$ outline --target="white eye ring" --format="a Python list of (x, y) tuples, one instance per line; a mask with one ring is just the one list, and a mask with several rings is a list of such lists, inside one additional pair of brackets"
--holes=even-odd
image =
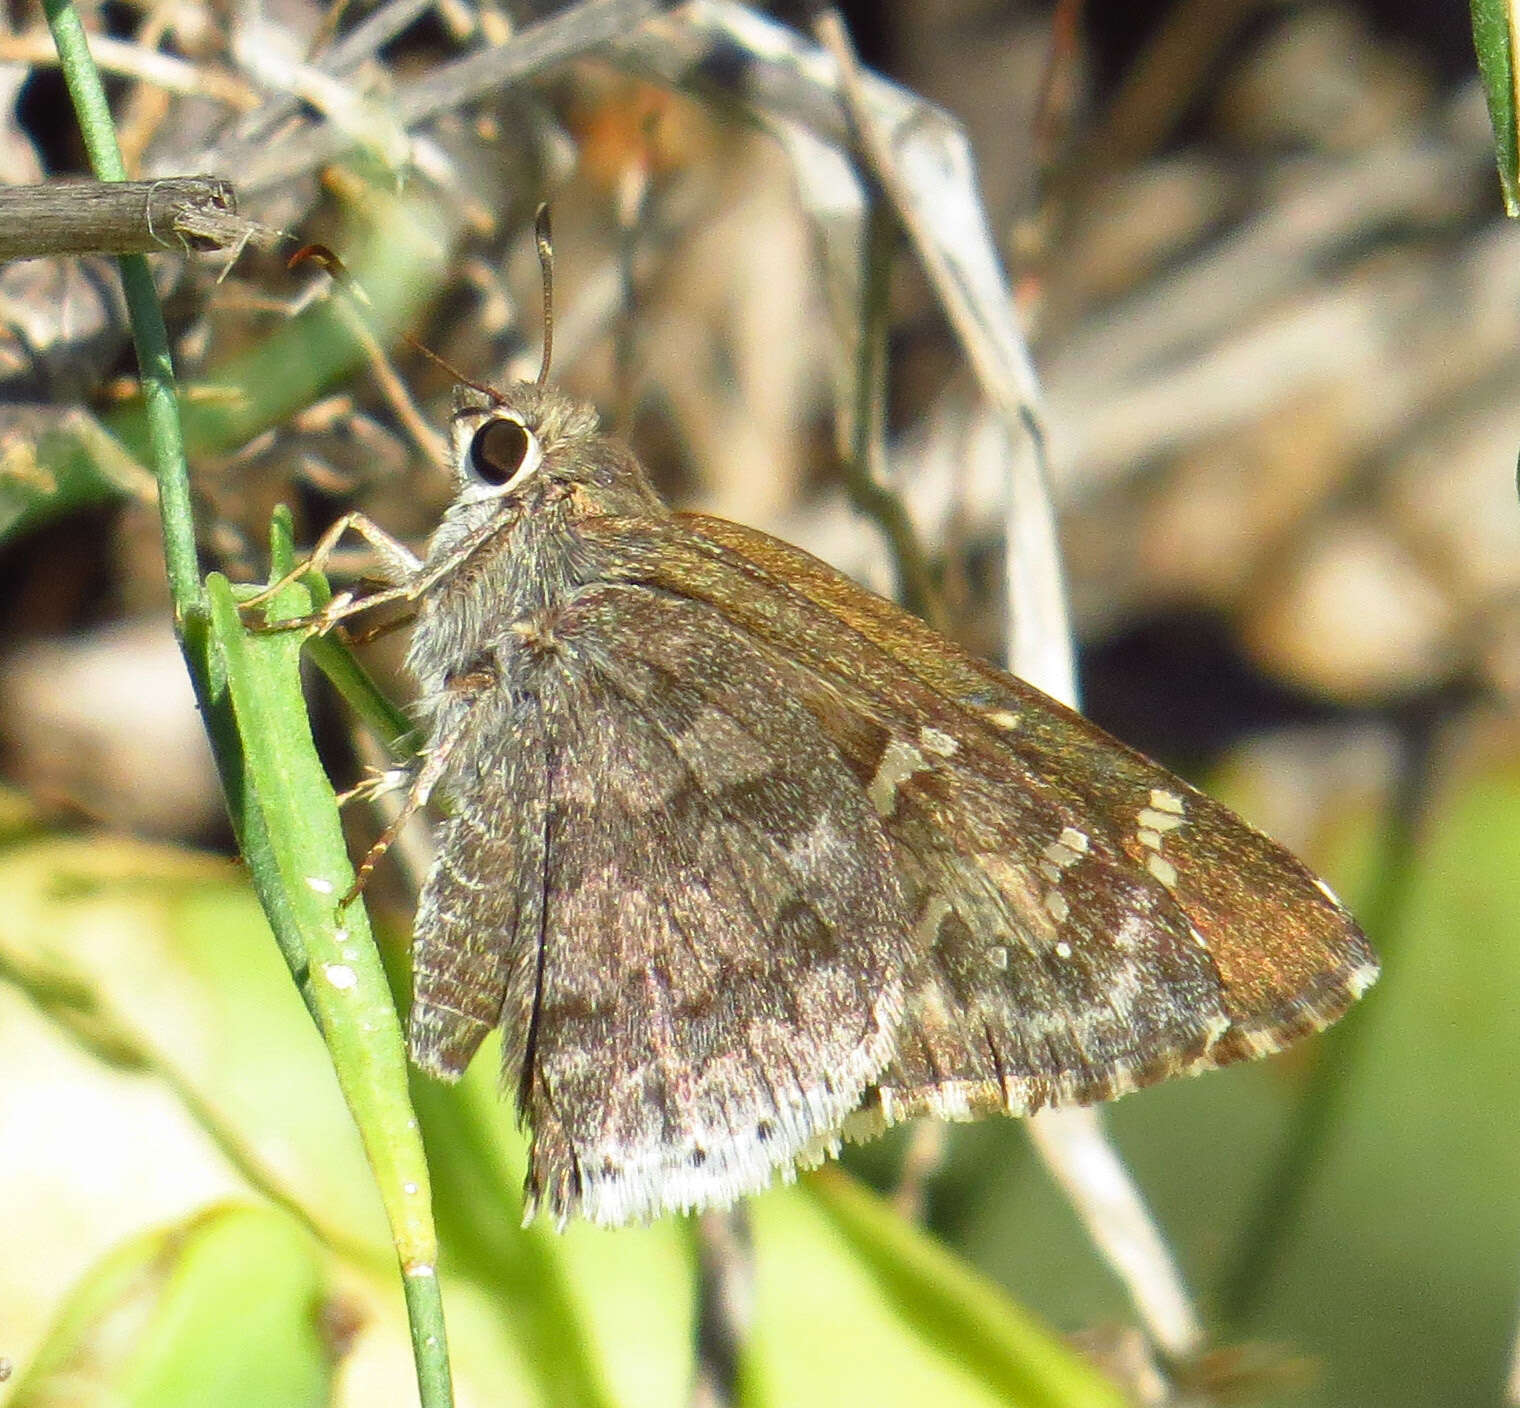
[(487, 419), (473, 430), (462, 454), (462, 469), (481, 498), (508, 494), (537, 470), (542, 461), (542, 446), (536, 435), (520, 420), (511, 415), (499, 414)]

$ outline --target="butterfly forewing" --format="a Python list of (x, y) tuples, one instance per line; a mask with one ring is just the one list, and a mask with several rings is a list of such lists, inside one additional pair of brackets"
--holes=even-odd
[(1029, 686), (968, 656), (911, 617), (794, 548), (724, 521), (684, 516), (645, 541), (629, 523), (617, 530), (624, 569), (660, 587), (702, 597), (752, 634), (848, 764), (881, 819), (913, 921), (918, 956), (892, 1062), (880, 1075), (874, 1109), (887, 1120), (924, 1112), (951, 1115), (1103, 1099), (1160, 1078), (1272, 1050), (1340, 1015), (1377, 973), (1370, 951), (1344, 909), (1286, 852), (1212, 801)]

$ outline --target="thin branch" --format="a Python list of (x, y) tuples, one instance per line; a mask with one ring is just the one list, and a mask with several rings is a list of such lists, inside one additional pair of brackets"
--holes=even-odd
[(1075, 1107), (1042, 1111), (1028, 1120), (1029, 1134), (1040, 1157), (1083, 1223), (1088, 1235), (1124, 1285), (1151, 1339), (1172, 1358), (1188, 1359), (1197, 1353), (1203, 1342), (1202, 1326), (1169, 1250), (1129, 1172), (1108, 1137), (1098, 1109)]
[[(1008, 667), (1062, 699), (1074, 699), (1075, 689), (1066, 602), (1034, 375), (1011, 316), (1011, 302), (970, 175), (970, 154), (963, 134), (947, 117), (935, 124), (930, 110), (891, 114), (865, 79), (840, 16), (830, 8), (815, 20), (815, 30), (835, 64), (840, 99), (875, 177), (893, 203), (986, 396), (997, 411), (1007, 433), (1008, 536), (1005, 554), (1011, 644)], [(1014, 434), (1022, 426), (1033, 454), (1020, 454)]]
[(57, 180), (36, 185), (0, 187), (0, 263), (42, 257), (81, 255), (236, 250), (250, 244), (263, 249), (274, 248), (285, 236), (270, 227), (237, 215), (235, 192), (229, 183), (209, 177), (186, 177), (136, 182), (121, 181)]
[[(378, 54), (380, 49), (433, 7), (432, 0), (391, 0), (365, 18), (350, 32), (312, 59), (310, 67), (322, 74), (337, 77), (350, 73)], [(301, 110), (301, 98), (289, 92), (265, 97), (261, 104), (242, 119), (236, 130), (236, 141), (245, 145), (260, 140)], [(343, 7), (335, 4), (327, 13), (326, 25), (336, 24)]]
[(756, 1270), (748, 1209), (742, 1207), (703, 1214), (692, 1225), (697, 1254), (697, 1297), (695, 1375), (688, 1408), (733, 1408), (741, 1402), (743, 1358), (754, 1316)]
[[(609, 45), (658, 9), (657, 0), (583, 0), (522, 31), (502, 43), (441, 66), (425, 78), (399, 88), (384, 109), (388, 130), (401, 132), (442, 112), (454, 110), (486, 94), (522, 81), (592, 49)], [(269, 189), (330, 162), (357, 145), (354, 133), (325, 122), (271, 147), (266, 143), (238, 143), (203, 157), (208, 170), (238, 170), (240, 188), (250, 193)]]
[[(963, 239), (975, 251), (982, 215), (933, 224), (931, 191), (908, 178), (910, 121), (889, 126), (869, 100), (867, 84), (838, 13), (828, 9), (814, 23), (836, 66), (841, 100), (877, 180), (892, 199), (929, 276), (1006, 433), (1007, 503), (1005, 565), (1009, 665), (1015, 672), (1068, 703), (1076, 703), (1076, 675), (1067, 610), (1032, 372), (1025, 378), (1020, 360), (1010, 364), (996, 329), (1012, 318), (1000, 277), (972, 283), (966, 275), (979, 261), (951, 258), (955, 242)], [(1165, 1348), (1180, 1355), (1198, 1347), (1202, 1331), (1180, 1276), (1138, 1190), (1093, 1111), (1070, 1111), (1035, 1117), (1028, 1126), (1037, 1151), (1086, 1226), (1094, 1242), (1124, 1284), (1150, 1335)], [(1019, 454), (1012, 437), (1017, 423), (1028, 433), (1034, 454)], [(957, 149), (947, 141), (941, 155)]]
[[(218, 69), (192, 64), (176, 57), (98, 33), (89, 40), (98, 68), (121, 77), (131, 78), (172, 93), (211, 98), (242, 110), (255, 108), (262, 100), (258, 91), (246, 83)], [(37, 66), (53, 66), (59, 62), (58, 54), (47, 34), (33, 33), (16, 35), (0, 35), (0, 62)]]
[(866, 269), (861, 285), (860, 333), (857, 342), (855, 402), (850, 422), (853, 444), (845, 462), (845, 486), (855, 507), (876, 522), (889, 542), (897, 569), (899, 596), (904, 605), (942, 631), (946, 625), (944, 611), (923, 550), (901, 499), (883, 484), (886, 458), (884, 415), (886, 326), (892, 247), (896, 229), (876, 201), (869, 209), (861, 258)]

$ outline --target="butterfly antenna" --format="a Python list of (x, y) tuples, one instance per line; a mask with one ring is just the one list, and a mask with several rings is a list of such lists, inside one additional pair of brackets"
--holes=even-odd
[(363, 304), (370, 306), (370, 299), (338, 255), (330, 247), (320, 243), (309, 243), (298, 248), (287, 260), (286, 267), (288, 271), (293, 271), (305, 264), (311, 264), (323, 270), (333, 282)]
[(465, 375), (444, 358), (414, 336), (403, 331), (401, 335), (406, 343), (429, 359), (455, 379), (458, 383), (484, 395), (494, 403), (499, 404), (506, 399), (502, 392), (488, 384), (480, 382)]
[(539, 387), (546, 385), (551, 365), (553, 338), (553, 251), (549, 205), (545, 203), (539, 206), (535, 218), (535, 240), (542, 274), (543, 292), (543, 345), (541, 366), (537, 381)]

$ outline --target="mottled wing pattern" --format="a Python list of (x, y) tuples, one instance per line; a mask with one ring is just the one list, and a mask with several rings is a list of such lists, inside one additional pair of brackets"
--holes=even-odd
[(541, 714), (506, 691), (484, 690), (450, 726), (455, 732), (433, 741), (472, 761), (468, 774), (455, 769), (447, 787), (459, 804), (438, 828), (436, 857), (424, 884), (414, 922), (409, 1049), (414, 1064), (441, 1079), (457, 1080), (488, 1033), (499, 1025), (505, 1034), (504, 1068), (512, 1073), (523, 1069), (538, 982), (538, 957), (544, 921), (549, 764), (548, 739)]
[[(610, 1224), (729, 1201), (822, 1154), (890, 1056), (912, 952), (886, 833), (843, 760), (756, 648), (707, 605), (636, 587), (590, 588), (533, 624), (509, 690), (516, 717), (477, 719), (481, 770), (540, 767), (538, 779), (482, 787), (480, 796), (513, 799), (521, 814), (450, 826), (418, 918), (417, 1030), (458, 1069), (492, 1017), (469, 994), (491, 990), (503, 998), (508, 1072), (534, 1136), (528, 1192), (561, 1219), (575, 1213)], [(455, 799), (470, 803), (471, 778), (453, 778)], [(514, 877), (488, 895), (485, 874)]]
[(1337, 1018), (1376, 976), (1376, 962), (1350, 916), (1299, 862), (1223, 808), (1039, 692), (961, 651), (906, 614), (793, 547), (721, 520), (679, 515), (677, 524), (617, 522), (615, 560), (629, 577), (713, 603), (765, 653), (846, 761), (889, 837), (918, 952), (893, 1056), (864, 1112), (866, 1124), (928, 1112), (950, 1117), (1110, 1098), (1149, 1081), (1270, 1051)]

